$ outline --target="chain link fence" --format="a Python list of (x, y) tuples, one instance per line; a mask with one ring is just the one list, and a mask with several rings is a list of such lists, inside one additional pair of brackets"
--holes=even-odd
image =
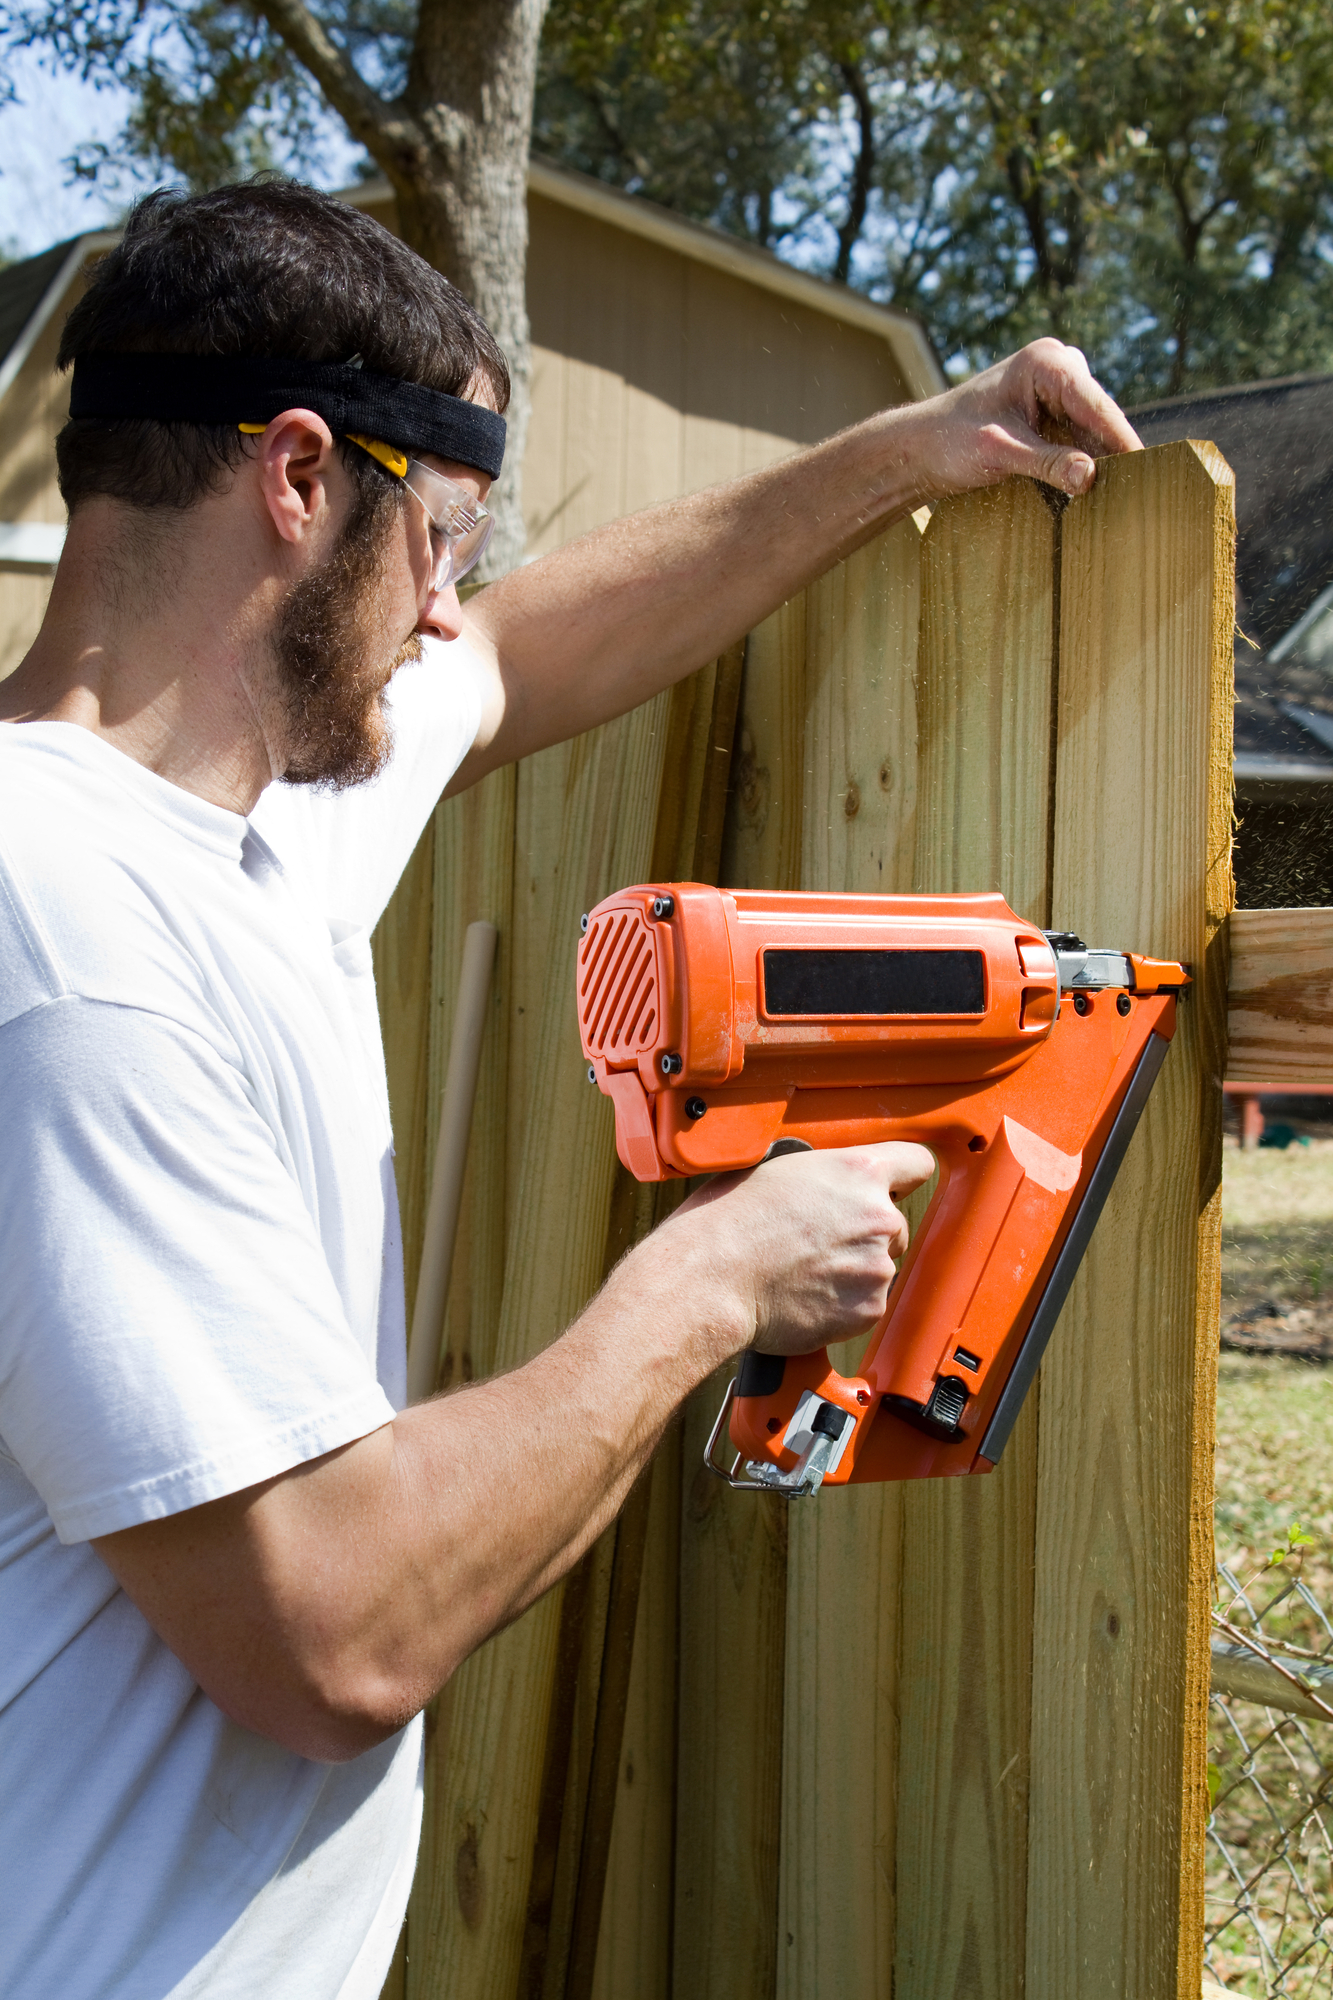
[(1214, 1614), (1209, 1775), (1212, 1809), (1208, 1830), (1205, 1920), (1205, 1993), (1222, 1991), (1264, 2000), (1333, 2000), (1333, 1624), (1318, 1597), (1301, 1576), (1301, 1554), (1294, 1545), (1244, 1581), (1227, 1565), (1218, 1566), (1219, 1600)]

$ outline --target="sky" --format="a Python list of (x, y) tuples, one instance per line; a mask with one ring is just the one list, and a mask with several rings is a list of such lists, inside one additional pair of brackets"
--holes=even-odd
[(16, 54), (8, 66), (19, 101), (0, 107), (0, 249), (10, 257), (27, 256), (71, 235), (102, 226), (117, 216), (127, 196), (113, 197), (85, 186), (70, 186), (68, 172), (61, 161), (86, 139), (112, 140), (122, 124), (129, 101), (125, 92), (97, 91), (69, 76), (53, 76), (39, 67), (28, 52)]
[[(0, 253), (12, 259), (31, 255), (70, 236), (115, 223), (134, 194), (153, 184), (148, 178), (111, 190), (74, 183), (64, 162), (77, 146), (91, 139), (113, 143), (122, 126), (131, 101), (129, 94), (115, 89), (97, 90), (69, 74), (53, 74), (24, 51), (7, 63), (18, 101), (0, 106)], [(347, 185), (355, 178), (356, 151), (333, 119), (324, 151), (328, 170), (321, 183), (330, 187)]]

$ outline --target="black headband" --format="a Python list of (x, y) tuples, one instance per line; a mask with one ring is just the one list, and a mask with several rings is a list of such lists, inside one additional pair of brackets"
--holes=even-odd
[(426, 451), (497, 477), (503, 461), (506, 431), (505, 419), (485, 406), (353, 365), (243, 356), (196, 356), (161, 353), (93, 353), (75, 360), (70, 403), (70, 418), (144, 419), (230, 425), (267, 422), (287, 408), (306, 407), (321, 415), (338, 435), (359, 432), (406, 451)]

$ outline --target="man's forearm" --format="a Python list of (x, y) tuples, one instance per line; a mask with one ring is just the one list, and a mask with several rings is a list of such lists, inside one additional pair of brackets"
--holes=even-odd
[[(491, 693), (478, 742), (450, 789), (463, 789), (492, 767), (626, 711), (716, 655), (847, 554), (919, 505), (1017, 474), (1046, 479), (1072, 493), (1086, 490), (1096, 473), (1089, 452), (1133, 449), (1139, 441), (1119, 411), (1090, 377), (1081, 354), (1044, 340), (958, 389), (924, 403), (887, 411), (775, 466), (610, 524), (483, 591), (466, 610), (466, 630), (491, 668)], [(1058, 428), (1067, 441), (1049, 442), (1041, 427)]]
[(513, 1374), (419, 1405), (371, 1434), (257, 1487), (98, 1539), (96, 1549), (136, 1605), (215, 1703), (238, 1722), (307, 1756), (334, 1760), (359, 1753), (409, 1719), (473, 1649), (544, 1591), (609, 1523), (673, 1411), (721, 1362), (753, 1340), (790, 1354), (868, 1331), (881, 1314), (907, 1230), (891, 1194), (922, 1184), (934, 1163), (920, 1146), (888, 1144), (783, 1158), (701, 1190), (623, 1262), (569, 1332)]
[[(205, 1690), (233, 1719), (311, 1757), (334, 1760), (358, 1753), (405, 1723), (488, 1635), (508, 1623), (564, 1573), (614, 1517), (675, 1408), (749, 1333), (728, 1287), (692, 1287), (696, 1303), (683, 1313), (670, 1283), (641, 1259), (625, 1263), (565, 1336), (514, 1373), (412, 1407), (379, 1431), (261, 1488), (101, 1540), (98, 1550)], [(192, 1536), (188, 1564), (178, 1560), (184, 1534)]]
[[(552, 555), (525, 566), (475, 599), (469, 625), (498, 651), (502, 674), (509, 668), (507, 725), (526, 748), (578, 731), (644, 700), (734, 643), (780, 603), (921, 502), (924, 481), (919, 417), (910, 409), (889, 411), (791, 460), (606, 525)], [(541, 654), (542, 672), (514, 672)]]

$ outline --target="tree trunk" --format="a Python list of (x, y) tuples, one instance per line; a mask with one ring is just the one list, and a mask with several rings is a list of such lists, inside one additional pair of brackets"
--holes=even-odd
[(505, 469), (489, 502), (498, 520), (482, 571), (494, 578), (521, 562), (525, 540), (521, 504), (521, 470), (528, 423), (531, 362), (525, 291), (527, 239), (527, 175), (539, 39), (548, 0), (422, 0), (406, 89), (395, 102), (377, 95), (303, 0), (254, 0), (264, 18), (314, 78), (329, 102), (384, 172), (396, 193), (402, 238), (463, 291), (486, 320), (508, 356), (512, 385)]
[(502, 574), (522, 561), (525, 539), (521, 501), (521, 471), (529, 417), (531, 361), (525, 286), (528, 233), (526, 184), (539, 38), (548, 0), (493, 0), (483, 7), (460, 0), (423, 0), (403, 105), (419, 135), (414, 145), (390, 144), (374, 154), (395, 189), (403, 238), (463, 291), (486, 320), (506, 353), (513, 383), (505, 467), (491, 503), (498, 520), (484, 568), (490, 577)]

